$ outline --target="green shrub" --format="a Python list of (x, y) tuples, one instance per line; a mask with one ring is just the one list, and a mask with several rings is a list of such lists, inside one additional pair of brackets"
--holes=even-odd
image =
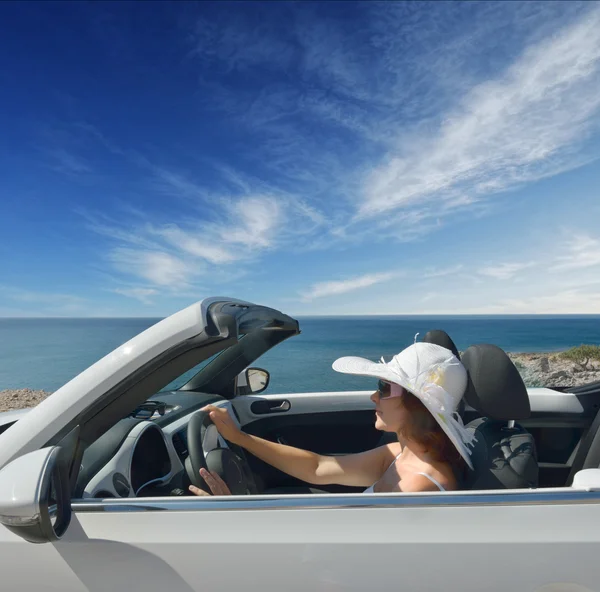
[(590, 361), (595, 360), (600, 360), (600, 346), (596, 345), (579, 345), (581, 346), (574, 347), (560, 354), (560, 357), (576, 363), (586, 370)]

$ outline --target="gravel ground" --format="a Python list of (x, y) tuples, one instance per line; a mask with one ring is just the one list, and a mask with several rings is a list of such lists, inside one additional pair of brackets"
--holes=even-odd
[(51, 393), (39, 390), (23, 389), (19, 389), (15, 390), (4, 390), (0, 391), (0, 412), (1, 412), (28, 407), (34, 407)]

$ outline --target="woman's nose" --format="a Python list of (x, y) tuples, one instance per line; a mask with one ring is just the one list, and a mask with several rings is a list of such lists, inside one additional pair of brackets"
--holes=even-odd
[(378, 398), (379, 392), (376, 390), (370, 397), (371, 401), (376, 404)]

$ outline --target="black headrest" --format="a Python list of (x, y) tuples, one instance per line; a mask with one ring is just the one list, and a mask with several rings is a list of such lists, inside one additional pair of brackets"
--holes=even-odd
[(477, 344), (469, 347), (463, 354), (461, 360), (468, 372), (468, 383), (464, 398), (468, 404), (485, 416), (497, 420), (520, 420), (528, 418), (531, 412), (530, 403), (526, 387), (516, 367), (505, 352), (500, 348), (491, 344)]
[(452, 340), (446, 332), (442, 330), (431, 330), (425, 334), (422, 341), (438, 345), (450, 350), (454, 355), (460, 359), (458, 349)]

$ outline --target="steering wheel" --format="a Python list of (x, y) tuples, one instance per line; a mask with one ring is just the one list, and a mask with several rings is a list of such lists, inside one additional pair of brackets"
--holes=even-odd
[[(218, 440), (218, 433), (207, 411), (197, 411), (190, 419), (187, 430), (188, 450), (188, 456), (185, 462), (185, 467), (189, 478), (192, 484), (210, 493), (210, 489), (205, 481), (200, 475), (199, 471), (203, 468), (220, 476), (227, 485), (233, 495), (256, 494), (258, 491), (248, 463), (231, 449), (229, 442), (227, 448), (217, 448)], [(214, 437), (215, 446), (206, 453), (204, 447)]]

